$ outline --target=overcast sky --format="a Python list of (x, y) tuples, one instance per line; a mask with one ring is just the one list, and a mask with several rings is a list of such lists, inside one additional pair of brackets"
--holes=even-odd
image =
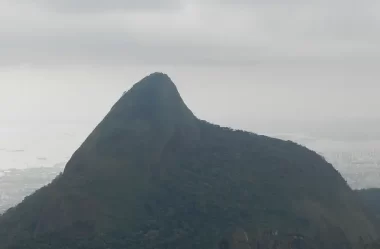
[(380, 120), (380, 12), (380, 1), (374, 0), (148, 0), (0, 0), (0, 122), (33, 122), (37, 120), (51, 122), (98, 122), (125, 90), (144, 76), (155, 71), (167, 72), (176, 83), (186, 103), (200, 118), (244, 129), (255, 130), (259, 125), (306, 122), (316, 124), (334, 120)]

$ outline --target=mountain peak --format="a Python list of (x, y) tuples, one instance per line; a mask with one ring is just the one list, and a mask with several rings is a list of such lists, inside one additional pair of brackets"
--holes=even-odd
[(169, 82), (173, 83), (171, 79), (168, 74), (161, 72), (155, 72), (153, 73), (152, 73), (145, 77), (143, 80), (162, 80), (162, 82)]
[(224, 248), (239, 249), (257, 246), (263, 248), (286, 247), (311, 249), (362, 248), (362, 244), (378, 239), (378, 234), (371, 213), (367, 214), (357, 197), (337, 171), (318, 154), (294, 143), (225, 128), (198, 120), (186, 106), (171, 79), (163, 73), (154, 73), (144, 78), (124, 94), (67, 163), (64, 173), (50, 184), (28, 197), (19, 205), (0, 216), (0, 249), (125, 248), (133, 249), (196, 248)]
[(134, 85), (129, 91), (125, 93), (121, 99), (116, 103), (112, 109), (116, 112), (121, 112), (125, 114), (128, 112), (138, 112), (142, 115), (146, 114), (145, 118), (161, 117), (166, 115), (165, 113), (171, 116), (182, 116), (186, 115), (195, 118), (184, 102), (178, 91), (176, 86), (168, 75), (160, 72), (155, 72), (145, 77)]
[(181, 98), (176, 86), (168, 75), (160, 72), (155, 72), (145, 77), (134, 85), (128, 92), (126, 92), (122, 99), (125, 98), (136, 98), (141, 103), (145, 103), (160, 101), (158, 102), (164, 101), (168, 101), (168, 100), (180, 102), (184, 105), (182, 98)]
[[(99, 155), (110, 157), (114, 157), (121, 154), (125, 155), (136, 153), (136, 151), (145, 151), (145, 155), (150, 155), (159, 151), (164, 146), (166, 142), (175, 137), (183, 143), (188, 143), (198, 137), (197, 119), (183, 101), (175, 85), (168, 75), (161, 73), (154, 73), (147, 76), (137, 83), (119, 99), (108, 114), (87, 139), (76, 154), (86, 154), (82, 151), (96, 150)], [(65, 171), (80, 167), (68, 162)], [(75, 159), (75, 154), (72, 159)]]
[(163, 90), (161, 89), (169, 90), (174, 93), (178, 93), (176, 86), (168, 75), (160, 72), (155, 72), (145, 77), (141, 80), (135, 84), (131, 90), (135, 89), (133, 88), (138, 88), (142, 89), (143, 87), (148, 88), (153, 88), (156, 90)]

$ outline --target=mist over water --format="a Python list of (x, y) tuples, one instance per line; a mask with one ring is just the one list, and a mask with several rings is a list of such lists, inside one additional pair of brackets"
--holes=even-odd
[(32, 122), (23, 124), (0, 124), (0, 213), (20, 202), (27, 196), (31, 194), (36, 190), (49, 183), (63, 170), (66, 163), (74, 152), (80, 145), (93, 128), (92, 124), (74, 124), (70, 123), (66, 124), (48, 123), (35, 123)]
[(322, 155), (329, 162), (340, 172), (350, 186), (355, 189), (380, 187), (380, 139), (376, 139), (376, 135), (374, 139), (368, 139), (336, 138), (332, 137), (332, 138), (313, 136), (308, 136), (297, 134), (279, 134), (273, 136), (287, 140), (291, 140), (306, 146)]
[(66, 124), (26, 123), (24, 124), (0, 125), (0, 169), (24, 169), (40, 167), (53, 167), (54, 165), (66, 162), (80, 145), (93, 128), (91, 124)]

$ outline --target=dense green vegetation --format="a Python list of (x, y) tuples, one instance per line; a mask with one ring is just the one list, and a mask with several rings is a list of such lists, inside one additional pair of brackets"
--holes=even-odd
[(223, 249), (254, 248), (305, 248), (332, 249), (359, 248), (377, 238), (376, 229), (354, 193), (335, 169), (316, 153), (294, 143), (222, 127), (197, 119), (185, 105), (171, 80), (165, 75), (156, 73), (145, 78), (124, 95), (73, 156), (62, 174), (50, 184), (25, 199), (21, 204), (5, 213), (0, 219), (0, 249), (67, 249), (170, 248), (219, 248)]
[(380, 219), (380, 189), (372, 188), (374, 189), (364, 189), (358, 190), (356, 191), (365, 204), (375, 212), (379, 217)]
[(360, 198), (361, 198), (362, 202), (365, 206), (368, 214), (371, 218), (373, 220), (377, 222), (378, 227), (380, 227), (380, 189), (379, 189), (373, 188), (375, 189), (364, 189), (358, 190), (356, 191)]

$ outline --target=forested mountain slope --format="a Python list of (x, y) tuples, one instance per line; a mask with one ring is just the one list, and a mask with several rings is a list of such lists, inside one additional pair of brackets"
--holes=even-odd
[(254, 248), (266, 246), (330, 249), (356, 248), (361, 243), (367, 243), (377, 238), (375, 227), (365, 213), (357, 195), (351, 190), (338, 172), (318, 154), (292, 142), (218, 126), (196, 118), (184, 103), (171, 79), (163, 73), (153, 73), (134, 85), (113, 107), (109, 113), (74, 154), (62, 174), (49, 185), (39, 190), (0, 217), (0, 248), (30, 249), (49, 248), (55, 249), (104, 248), (128, 248), (133, 249), (152, 248)]

